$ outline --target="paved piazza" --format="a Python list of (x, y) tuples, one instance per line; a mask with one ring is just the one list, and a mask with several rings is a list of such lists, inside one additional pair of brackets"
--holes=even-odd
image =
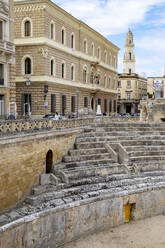
[(143, 220), (137, 221), (135, 222), (133, 221), (128, 224), (123, 225), (116, 228), (110, 229), (110, 230), (95, 234), (84, 237), (77, 241), (71, 243), (61, 248), (64, 248), (101, 248), (165, 248), (165, 238), (164, 234), (165, 226), (165, 215), (161, 215), (157, 216)]

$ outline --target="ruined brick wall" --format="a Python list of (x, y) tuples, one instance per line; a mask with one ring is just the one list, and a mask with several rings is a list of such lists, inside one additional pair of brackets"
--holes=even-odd
[(46, 155), (48, 150), (52, 150), (53, 154), (53, 163), (56, 163), (57, 161), (61, 161), (63, 155), (73, 146), (75, 138), (79, 133), (78, 131), (67, 133), (62, 133), (58, 135), (57, 131), (53, 131), (49, 137), (48, 134), (36, 134), (28, 135), (24, 137), (19, 136), (5, 141), (5, 138), (0, 145), (1, 154), (0, 165), (0, 186), (1, 190), (0, 195), (0, 211), (4, 209), (12, 206), (19, 202), (30, 190), (33, 184), (38, 184), (39, 174), (44, 173), (46, 169)]

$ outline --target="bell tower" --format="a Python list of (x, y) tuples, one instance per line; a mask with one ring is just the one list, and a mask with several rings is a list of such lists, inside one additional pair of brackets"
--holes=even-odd
[(125, 51), (124, 55), (123, 64), (123, 73), (130, 74), (135, 73), (135, 59), (134, 48), (133, 35), (130, 29), (129, 28), (126, 38)]

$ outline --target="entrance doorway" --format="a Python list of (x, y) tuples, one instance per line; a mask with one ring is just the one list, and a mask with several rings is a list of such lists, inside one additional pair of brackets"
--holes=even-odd
[(46, 174), (52, 173), (53, 161), (53, 154), (52, 150), (50, 150), (47, 152), (46, 159)]
[(132, 114), (131, 113), (131, 104), (126, 104), (126, 113)]
[(136, 204), (135, 203), (131, 204), (127, 203), (129, 204), (125, 205), (125, 223), (127, 223), (131, 220), (134, 219), (134, 213)]

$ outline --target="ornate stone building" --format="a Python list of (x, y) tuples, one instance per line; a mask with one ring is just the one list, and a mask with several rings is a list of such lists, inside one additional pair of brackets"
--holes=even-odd
[[(151, 98), (165, 98), (164, 92), (165, 84), (165, 76), (159, 77), (148, 77), (147, 80), (147, 89), (148, 97)], [(156, 91), (157, 96), (155, 96), (155, 89)]]
[(14, 76), (15, 78), (15, 62), (14, 55), (15, 51), (14, 42), (14, 28), (13, 21), (14, 23), (13, 16), (13, 0), (4, 0), (0, 1), (0, 118), (2, 118), (7, 115), (10, 111), (11, 110), (13, 110), (13, 104), (16, 100), (15, 87)]
[[(26, 109), (25, 104), (29, 101), (31, 106), (32, 116), (42, 116), (46, 113), (53, 113), (57, 112), (63, 115), (68, 113), (75, 112), (79, 109), (88, 109), (96, 110), (98, 104), (101, 105), (102, 112), (111, 113), (116, 112), (117, 84), (117, 70), (118, 48), (93, 29), (75, 18), (53, 3), (48, 0), (36, 0), (32, 1), (15, 1), (15, 40), (17, 56), (16, 61), (17, 74), (16, 77), (18, 111), (21, 116)], [(30, 86), (26, 87), (26, 81), (30, 82)]]
[(142, 98), (147, 95), (147, 81), (146, 79), (141, 77), (137, 74), (135, 72), (135, 61), (134, 46), (133, 35), (131, 31), (132, 30), (129, 30), (126, 37), (125, 52), (123, 62), (123, 73), (119, 74), (118, 87), (118, 113), (126, 113), (133, 114), (138, 112), (138, 106)]

